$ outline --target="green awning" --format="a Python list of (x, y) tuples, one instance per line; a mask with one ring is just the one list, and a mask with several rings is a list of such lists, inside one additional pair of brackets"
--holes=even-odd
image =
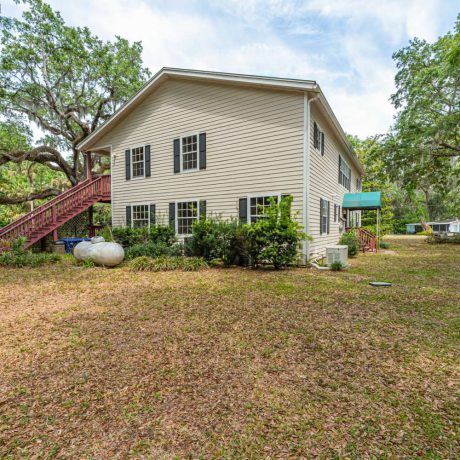
[(379, 191), (377, 192), (371, 192), (349, 193), (345, 193), (343, 201), (343, 209), (356, 210), (364, 210), (381, 209), (381, 192)]

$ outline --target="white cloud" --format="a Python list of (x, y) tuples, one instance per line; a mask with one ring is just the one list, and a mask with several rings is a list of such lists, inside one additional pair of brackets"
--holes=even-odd
[(392, 122), (393, 109), (388, 99), (393, 89), (394, 66), (391, 60), (391, 53), (406, 43), (408, 38), (415, 35), (431, 40), (445, 31), (440, 30), (446, 15), (441, 15), (440, 0), (347, 0), (306, 0), (230, 0), (223, 2), (212, 2), (171, 0), (167, 3), (150, 0), (81, 0), (74, 2), (63, 0), (48, 0), (56, 9), (60, 10), (66, 21), (74, 25), (86, 25), (97, 35), (108, 40), (118, 35), (144, 43), (144, 63), (154, 72), (164, 66), (169, 66), (293, 77), (317, 80), (325, 92), (345, 131), (363, 136), (385, 131)]

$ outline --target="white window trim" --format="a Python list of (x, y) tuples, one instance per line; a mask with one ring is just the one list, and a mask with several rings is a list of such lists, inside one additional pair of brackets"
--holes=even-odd
[[(343, 155), (341, 154), (339, 154), (342, 162), (348, 167), (350, 171), (350, 175), (349, 179), (350, 183), (350, 190), (348, 190), (346, 186), (341, 183), (339, 183), (343, 188), (349, 192), (351, 192), (352, 188), (353, 174), (352, 169), (349, 164), (345, 159)], [(340, 163), (339, 164), (340, 166)]]
[(324, 196), (319, 197), (325, 202), (329, 203), (329, 213), (326, 214), (327, 223), (326, 224), (326, 232), (323, 232), (322, 229), (322, 223), (321, 216), (322, 210), (320, 206), (320, 236), (326, 236), (330, 235), (330, 231), (328, 234), (327, 229), (328, 225), (330, 229), (331, 220), (330, 217), (330, 208), (332, 201), (328, 198)]
[[(130, 148), (130, 170), (131, 180), (134, 180), (143, 179), (146, 177), (145, 174), (146, 165), (145, 156), (145, 146), (148, 144), (145, 144), (141, 145), (137, 145), (133, 147)], [(142, 147), (143, 149), (143, 175), (134, 177), (133, 172), (133, 150)]]
[[(179, 139), (180, 141), (180, 173), (188, 173), (195, 172), (200, 170), (200, 132), (191, 132), (193, 133), (188, 133), (180, 135)], [(192, 169), (188, 169), (184, 170), (183, 167), (183, 159), (182, 144), (183, 138), (191, 136), (195, 136), (196, 135), (197, 137), (197, 167)]]
[(134, 212), (133, 207), (136, 206), (147, 206), (148, 224), (147, 228), (150, 229), (151, 223), (150, 209), (150, 205), (155, 203), (148, 203), (142, 202), (144, 203), (134, 203), (129, 205), (131, 208), (131, 228), (134, 228)]
[(251, 215), (250, 211), (251, 205), (250, 207), (251, 198), (258, 198), (270, 196), (268, 197), (275, 197), (275, 195), (278, 199), (278, 204), (281, 200), (281, 192), (265, 192), (263, 193), (256, 193), (247, 195), (247, 222), (250, 226), (252, 224), (251, 219)]
[(196, 202), (197, 204), (197, 222), (200, 218), (200, 201), (202, 200), (195, 198), (185, 198), (187, 199), (183, 199), (175, 200), (175, 232), (178, 237), (183, 238), (188, 237), (192, 234), (182, 234), (178, 233), (178, 205), (179, 203), (192, 202)]
[[(324, 137), (326, 137), (321, 125), (320, 125), (318, 121), (314, 120), (314, 122), (316, 122), (317, 127), (319, 131), (319, 132), (324, 134)], [(321, 154), (321, 134), (319, 137), (319, 148), (314, 146), (315, 150)], [(324, 145), (324, 155), (326, 154), (326, 150)], [(313, 134), (314, 136), (314, 131)]]

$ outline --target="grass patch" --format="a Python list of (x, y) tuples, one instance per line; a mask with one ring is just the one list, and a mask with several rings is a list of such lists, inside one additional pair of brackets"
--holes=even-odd
[[(44, 268), (0, 269), (0, 458), (265, 458), (383, 458), (458, 458), (460, 454), (460, 326), (459, 287), (460, 248), (453, 245), (430, 245), (420, 238), (389, 238), (393, 252), (361, 255), (351, 261), (351, 268), (340, 273), (301, 269), (281, 271), (232, 268), (187, 272), (180, 269), (150, 273), (151, 259), (143, 260), (148, 269), (134, 272), (129, 264), (116, 270), (85, 270), (73, 263), (49, 265)], [(374, 289), (367, 283), (380, 280), (394, 282), (389, 289)]]
[(208, 268), (208, 264), (202, 258), (194, 257), (164, 257), (152, 258), (145, 256), (134, 258), (129, 264), (130, 271), (147, 271), (151, 272), (179, 270), (184, 271), (196, 271)]

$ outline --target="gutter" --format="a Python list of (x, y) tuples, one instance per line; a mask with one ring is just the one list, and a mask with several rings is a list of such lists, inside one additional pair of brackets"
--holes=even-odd
[[(320, 96), (320, 91), (312, 98), (308, 99), (308, 94), (306, 91), (304, 94), (304, 144), (303, 155), (304, 159), (303, 166), (303, 180), (304, 184), (303, 203), (303, 226), (304, 230), (308, 235), (310, 232), (309, 206), (310, 190), (310, 142), (311, 130), (310, 125), (311, 103), (318, 99)], [(310, 240), (305, 240), (303, 250), (304, 252), (305, 264), (308, 260), (310, 245)]]

